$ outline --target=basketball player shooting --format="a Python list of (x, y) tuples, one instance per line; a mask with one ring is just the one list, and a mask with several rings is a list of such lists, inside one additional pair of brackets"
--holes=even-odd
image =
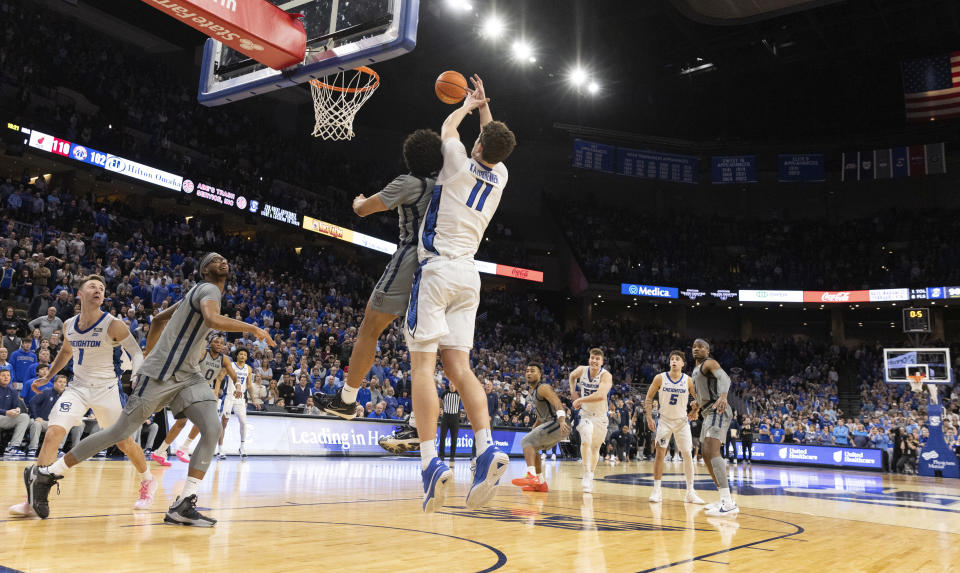
[(706, 340), (696, 339), (691, 350), (696, 362), (692, 375), (696, 392), (696, 402), (694, 408), (702, 414), (701, 445), (706, 465), (720, 493), (721, 500), (706, 506), (705, 511), (707, 515), (722, 517), (734, 517), (739, 513), (739, 509), (730, 494), (722, 448), (733, 414), (732, 408), (727, 404), (727, 397), (731, 382), (729, 377), (715, 360), (710, 357), (710, 346)]
[[(430, 514), (442, 506), (453, 480), (453, 472), (437, 455), (436, 439), (439, 404), (433, 377), (439, 350), (445, 372), (458, 388), (475, 434), (477, 458), (473, 482), (464, 504), (471, 509), (484, 505), (495, 495), (497, 482), (507, 470), (509, 457), (493, 445), (485, 392), (470, 367), (469, 353), (472, 348), (480, 287), (480, 279), (474, 258), (485, 231), (499, 204), (509, 174), (503, 163), (515, 147), (515, 135), (501, 122), (493, 121), (482, 81), (475, 75), (472, 79), (474, 90), (468, 90), (463, 105), (447, 117), (441, 129), (443, 164), (421, 227), (418, 251), (419, 265), (416, 271), (406, 321), (405, 335), (410, 353), (413, 388), (413, 405), (418, 425), (424, 493), (422, 509)], [(468, 156), (457, 129), (464, 117), (478, 110), (481, 132)]]

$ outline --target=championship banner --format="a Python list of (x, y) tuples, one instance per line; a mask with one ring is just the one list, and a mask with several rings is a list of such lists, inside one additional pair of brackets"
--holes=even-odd
[(825, 182), (825, 162), (823, 154), (779, 154), (778, 159), (778, 182)]
[(617, 148), (615, 172), (618, 174), (649, 179), (673, 182), (694, 184), (698, 182), (699, 158), (695, 156), (662, 153), (651, 151), (626, 148)]
[(757, 183), (756, 166), (756, 155), (746, 155), (744, 156), (716, 156), (712, 157), (712, 184), (745, 183)]
[(612, 145), (601, 144), (578, 139), (574, 139), (573, 167), (576, 168), (588, 169), (605, 172), (613, 172), (616, 152), (616, 148)]

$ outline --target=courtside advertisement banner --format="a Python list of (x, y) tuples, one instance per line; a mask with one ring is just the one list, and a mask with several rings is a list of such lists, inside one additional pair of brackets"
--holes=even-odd
[[(752, 456), (754, 460), (780, 464), (817, 465), (875, 470), (882, 470), (882, 451), (878, 449), (844, 448), (829, 446), (763, 443), (754, 442), (752, 446)], [(743, 459), (743, 449), (742, 442), (737, 441), (736, 445), (738, 458)]]
[[(248, 455), (288, 455), (311, 456), (336, 455), (385, 455), (386, 451), (378, 445), (379, 438), (392, 433), (401, 423), (396, 420), (345, 420), (304, 416), (251, 413), (247, 417), (247, 436), (245, 448)], [(523, 430), (493, 429), (492, 434), (495, 445), (510, 455), (523, 455), (523, 450), (520, 441), (530, 432)], [(222, 451), (229, 455), (238, 454), (240, 433), (238, 423), (231, 419), (225, 433)], [(470, 453), (474, 438), (472, 430), (467, 427), (460, 429), (457, 444), (457, 450), (466, 454)], [(189, 434), (183, 431), (174, 443), (178, 449)], [(176, 421), (168, 411), (167, 416), (168, 428)], [(450, 442), (449, 436), (445, 443), (445, 449), (449, 452)]]

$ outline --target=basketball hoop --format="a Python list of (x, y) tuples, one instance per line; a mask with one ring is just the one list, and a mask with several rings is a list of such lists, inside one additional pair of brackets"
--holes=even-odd
[(379, 74), (365, 65), (351, 70), (347, 70), (331, 76), (324, 77), (323, 80), (314, 79), (310, 81), (315, 113), (315, 127), (311, 135), (328, 140), (351, 140), (354, 136), (352, 125), (355, 116), (358, 111), (380, 85)]
[(916, 373), (918, 374), (910, 375), (907, 377), (909, 381), (912, 391), (916, 393), (921, 393), (923, 390), (923, 382), (926, 377), (923, 373)]

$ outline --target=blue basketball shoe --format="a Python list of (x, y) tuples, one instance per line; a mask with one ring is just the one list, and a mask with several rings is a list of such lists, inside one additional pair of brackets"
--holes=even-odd
[(434, 457), (430, 462), (427, 468), (422, 471), (422, 476), (424, 487), (424, 497), (422, 507), (424, 512), (428, 513), (432, 513), (442, 506), (445, 501), (449, 488), (453, 482), (453, 474), (451, 469), (438, 457)]
[(477, 457), (473, 483), (467, 495), (465, 504), (468, 508), (475, 509), (487, 504), (495, 494), (497, 484), (508, 468), (509, 458), (507, 454), (501, 451), (494, 446), (490, 446), (481, 454)]

